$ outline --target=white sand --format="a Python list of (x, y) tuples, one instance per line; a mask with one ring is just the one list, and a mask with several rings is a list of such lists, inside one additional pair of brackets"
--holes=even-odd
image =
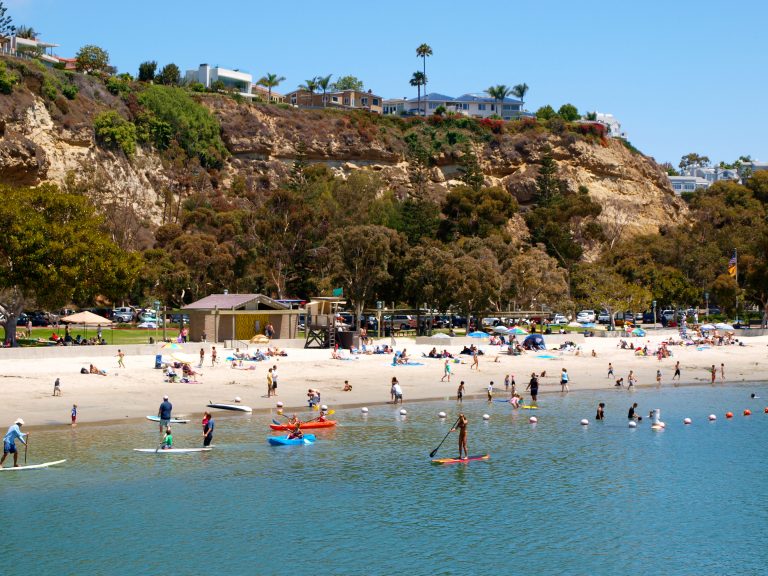
[[(557, 359), (540, 359), (533, 351), (521, 356), (500, 355), (498, 364), (493, 362), (498, 348), (481, 343), (480, 373), (470, 369), (471, 359), (463, 355), (461, 364), (453, 364), (451, 383), (442, 382), (443, 361), (419, 357), (431, 349), (432, 345), (416, 345), (412, 339), (398, 339), (398, 350), (407, 347), (409, 355), (422, 366), (391, 366), (392, 355), (369, 355), (346, 361), (332, 360), (330, 350), (288, 349), (288, 357), (275, 358), (265, 362), (245, 362), (255, 370), (234, 370), (224, 363), (210, 368), (210, 344), (206, 344), (206, 365), (202, 370), (201, 383), (165, 383), (162, 371), (154, 369), (154, 356), (125, 356), (126, 369), (117, 368), (117, 357), (88, 357), (88, 348), (82, 348), (83, 357), (50, 357), (56, 351), (41, 350), (35, 360), (9, 360), (0, 355), (0, 426), (7, 426), (20, 416), (26, 420), (27, 427), (68, 424), (71, 404), (78, 404), (78, 423), (142, 418), (156, 414), (163, 395), (169, 394), (175, 416), (201, 414), (208, 402), (230, 402), (237, 396), (256, 410), (273, 410), (278, 400), (284, 403), (287, 411), (306, 411), (307, 388), (320, 389), (323, 402), (332, 408), (389, 402), (391, 377), (396, 375), (404, 391), (405, 404), (415, 399), (454, 399), (460, 379), (466, 381), (466, 397), (484, 396), (489, 381), (493, 379), (498, 394), (504, 394), (504, 374), (514, 374), (518, 391), (523, 391), (532, 372), (547, 371), (539, 393), (560, 392), (559, 377), (563, 366), (569, 371), (571, 391), (612, 388), (615, 381), (606, 377), (608, 363), (612, 361), (617, 379), (633, 369), (641, 387), (656, 386), (656, 370), (660, 368), (663, 374), (662, 387), (671, 387), (675, 362), (679, 360), (682, 368), (681, 384), (710, 383), (709, 369), (713, 363), (718, 367), (718, 385), (720, 364), (725, 363), (725, 383), (768, 380), (768, 336), (742, 338), (746, 346), (726, 346), (700, 350), (695, 347), (672, 346), (674, 356), (660, 362), (654, 357), (637, 357), (630, 351), (617, 349), (618, 340), (613, 338), (574, 338), (583, 348), (582, 356), (550, 350), (542, 353), (556, 355)], [(278, 365), (278, 398), (266, 398), (266, 374), (271, 365)], [(634, 343), (649, 342), (652, 351), (658, 342), (672, 335), (673, 331), (663, 331), (643, 339), (633, 338)], [(79, 374), (80, 368), (92, 362), (108, 372), (107, 376)], [(53, 383), (57, 376), (61, 379), (62, 397), (52, 397)], [(344, 379), (353, 384), (353, 392), (342, 392)], [(218, 346), (222, 360), (230, 353)], [(562, 337), (553, 337), (547, 340), (554, 346)], [(448, 350), (454, 354), (463, 347), (454, 345)], [(590, 356), (593, 348), (598, 357)]]

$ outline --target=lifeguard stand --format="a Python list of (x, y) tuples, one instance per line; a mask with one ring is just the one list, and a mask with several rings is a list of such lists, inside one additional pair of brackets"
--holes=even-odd
[(305, 348), (331, 348), (335, 347), (336, 341), (336, 331), (335, 320), (339, 305), (343, 304), (345, 300), (340, 300), (336, 298), (317, 297), (312, 299), (310, 303), (306, 306), (307, 313), (305, 327)]

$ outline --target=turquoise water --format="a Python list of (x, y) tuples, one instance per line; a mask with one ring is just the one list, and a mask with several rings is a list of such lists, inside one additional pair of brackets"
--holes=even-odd
[[(539, 411), (512, 411), (507, 403), (465, 402), (464, 409), (470, 418), (470, 453), (491, 452), (491, 460), (464, 465), (432, 466), (428, 457), (455, 418), (454, 402), (405, 404), (409, 416), (401, 418), (393, 406), (372, 407), (367, 418), (354, 409), (336, 412), (344, 427), (318, 434), (318, 443), (304, 447), (269, 447), (266, 443), (268, 416), (219, 417), (214, 452), (169, 456), (132, 453), (132, 447), (156, 447), (158, 428), (150, 423), (34, 432), (29, 463), (69, 458), (61, 468), (0, 475), (6, 541), (0, 554), (1, 574), (241, 574), (438, 575), (513, 574), (764, 574), (768, 551), (768, 509), (765, 470), (768, 453), (768, 386), (701, 387), (654, 390), (582, 392), (541, 397)], [(640, 415), (659, 407), (668, 429), (653, 433), (646, 417), (638, 430), (627, 429), (626, 412), (631, 401), (638, 401)], [(174, 426), (177, 446), (198, 445), (197, 425)], [(607, 421), (580, 427), (580, 418), (593, 418), (597, 401), (607, 402)], [(455, 454), (455, 436), (450, 437), (438, 456)], [(449, 412), (448, 422), (435, 418), (439, 409)], [(540, 419), (535, 427), (527, 422), (532, 413)], [(753, 417), (740, 416), (743, 408), (752, 408)], [(719, 415), (716, 423), (706, 421), (709, 412)], [(731, 421), (723, 417), (727, 409), (737, 414)], [(692, 417), (693, 425), (683, 426), (683, 417)], [(479, 417), (486, 412), (492, 415), (487, 424)], [(750, 391), (763, 399), (749, 400)]]

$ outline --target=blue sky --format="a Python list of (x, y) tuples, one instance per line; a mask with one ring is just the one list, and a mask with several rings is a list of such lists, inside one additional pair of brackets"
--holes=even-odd
[(30, 25), (46, 40), (60, 44), (58, 55), (72, 57), (83, 44), (96, 44), (108, 50), (114, 66), (136, 75), (139, 63), (153, 58), (161, 65), (174, 61), (183, 71), (204, 62), (249, 71), (257, 78), (270, 71), (287, 77), (278, 90), (289, 91), (308, 78), (326, 74), (359, 76), (368, 88), (385, 97), (416, 96), (407, 79), (422, 66), (414, 48), (425, 41), (435, 52), (427, 61), (428, 90), (452, 95), (483, 91), (490, 85), (528, 83), (527, 109), (572, 102), (581, 111), (597, 110), (616, 114), (633, 144), (659, 161), (677, 162), (688, 151), (707, 155), (714, 161), (731, 161), (744, 154), (768, 162), (768, 76), (765, 72), (765, 58), (768, 53), (768, 1), (748, 0), (740, 2), (671, 0), (637, 3), (609, 1), (491, 2), (442, 1), (333, 3), (299, 0), (293, 2), (164, 0), (127, 2), (74, 0), (4, 0), (15, 23)]

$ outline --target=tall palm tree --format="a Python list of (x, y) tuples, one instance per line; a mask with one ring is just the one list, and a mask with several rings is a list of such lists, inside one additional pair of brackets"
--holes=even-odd
[(526, 83), (522, 83), (514, 86), (511, 93), (515, 96), (521, 100), (521, 111), (523, 110), (524, 102), (524, 98), (528, 91), (529, 87)]
[(278, 86), (281, 82), (285, 81), (285, 77), (276, 75), (272, 73), (268, 73), (257, 81), (257, 85), (268, 88), (268, 102), (272, 103), (271, 102), (271, 98), (272, 88)]
[(504, 99), (508, 97), (512, 90), (505, 85), (498, 85), (494, 86), (490, 86), (485, 92), (497, 102), (496, 107), (496, 111), (498, 116), (503, 118), (502, 112), (502, 108)]
[(306, 80), (304, 84), (299, 86), (298, 89), (309, 92), (310, 98), (309, 105), (312, 106), (312, 97), (319, 86), (318, 87), (317, 76), (312, 79)]
[(329, 76), (321, 77), (316, 77), (317, 88), (321, 89), (323, 93), (323, 106), (325, 107), (327, 103), (326, 99), (326, 95), (327, 91), (330, 87), (332, 74), (327, 75)]
[[(416, 50), (417, 57), (421, 57), (423, 61), (423, 71), (425, 90), (425, 96), (426, 94), (426, 58), (432, 56), (433, 54), (432, 48), (426, 43), (422, 43)], [(426, 108), (425, 110), (425, 116), (426, 114)]]
[[(418, 107), (419, 115), (421, 112), (420, 104), (421, 98), (421, 87), (426, 85), (427, 81), (426, 75), (422, 71), (414, 72), (412, 77), (410, 80), (410, 85), (417, 87), (418, 91)], [(426, 114), (426, 105), (425, 107), (425, 116)]]
[(33, 27), (29, 26), (21, 25), (16, 32), (16, 36), (20, 38), (30, 39), (31, 40), (35, 40), (39, 34), (35, 31)]

